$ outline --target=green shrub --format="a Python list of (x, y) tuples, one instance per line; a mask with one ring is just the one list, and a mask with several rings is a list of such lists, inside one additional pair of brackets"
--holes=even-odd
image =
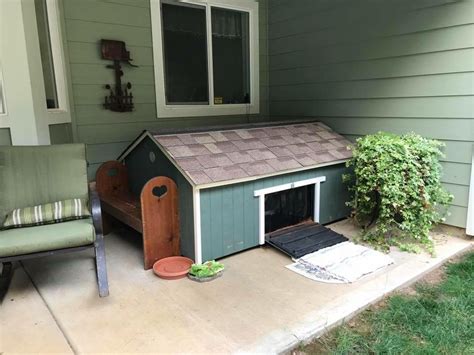
[(433, 243), (428, 233), (434, 224), (443, 221), (446, 214), (446, 205), (454, 198), (441, 187), (441, 166), (438, 159), (443, 156), (440, 148), (444, 145), (437, 141), (424, 138), (413, 133), (400, 136), (381, 132), (380, 133), (359, 138), (353, 148), (353, 158), (347, 163), (354, 173), (344, 176), (344, 180), (351, 183), (352, 200), (348, 203), (353, 209), (353, 217), (363, 228), (362, 239), (383, 249), (388, 249), (390, 245), (395, 245), (406, 251), (418, 251), (420, 245), (424, 245), (429, 251), (433, 253)]

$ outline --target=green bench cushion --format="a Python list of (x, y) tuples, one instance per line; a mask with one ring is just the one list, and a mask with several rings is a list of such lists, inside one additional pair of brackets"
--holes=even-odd
[(95, 231), (92, 223), (92, 219), (85, 219), (47, 225), (33, 227), (21, 228), (0, 231), (0, 257), (12, 256), (72, 247), (84, 246), (95, 242)]

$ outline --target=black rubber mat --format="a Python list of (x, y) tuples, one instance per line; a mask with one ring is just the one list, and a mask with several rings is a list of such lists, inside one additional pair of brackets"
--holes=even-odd
[(287, 228), (270, 233), (266, 235), (266, 242), (292, 257), (293, 258), (299, 258), (305, 255), (336, 244), (347, 241), (348, 239), (342, 235), (335, 232), (317, 223), (306, 223)]

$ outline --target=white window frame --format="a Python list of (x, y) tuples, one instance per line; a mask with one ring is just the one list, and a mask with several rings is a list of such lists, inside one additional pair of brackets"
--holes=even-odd
[(469, 195), (468, 202), (467, 217), (466, 234), (472, 236), (474, 236), (474, 144), (472, 147), (471, 174), (470, 178)]
[(0, 128), (9, 127), (8, 122), (4, 122), (7, 120), (8, 110), (6, 100), (5, 90), (5, 86), (3, 78), (3, 69), (1, 61), (0, 62), (0, 102), (1, 100), (0, 109)]
[(319, 177), (297, 181), (254, 191), (254, 197), (259, 197), (259, 244), (261, 245), (265, 244), (265, 196), (272, 193), (279, 192), (310, 185), (314, 185), (314, 203), (313, 220), (315, 223), (319, 223), (320, 217), (320, 184), (326, 181), (326, 176), (321, 176)]
[[(53, 69), (57, 95), (58, 104), (58, 108), (47, 109), (48, 117), (48, 123), (51, 124), (66, 123), (71, 122), (70, 107), (68, 92), (67, 74), (65, 55), (65, 51), (61, 26), (61, 18), (59, 6), (59, 0), (46, 0), (46, 12), (48, 23)], [(44, 104), (46, 105), (46, 96), (45, 94)]]
[[(161, 6), (161, 0), (150, 0), (152, 27), (152, 35), (157, 113), (158, 118), (206, 116), (247, 114), (255, 114), (259, 113), (259, 37), (258, 14), (258, 2), (251, 0), (185, 0), (175, 1), (165, 0), (164, 2), (177, 4), (181, 3), (190, 4), (206, 8), (208, 73), (209, 89), (209, 104), (197, 105), (172, 105), (166, 104), (165, 87), (165, 82), (162, 35)], [(212, 49), (211, 7), (216, 7), (233, 10), (243, 11), (249, 14), (249, 44), (250, 88), (250, 104), (214, 104), (214, 92)]]

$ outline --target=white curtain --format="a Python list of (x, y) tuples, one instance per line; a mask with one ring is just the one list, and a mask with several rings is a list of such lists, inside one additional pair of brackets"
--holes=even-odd
[[(199, 36), (205, 36), (206, 32), (205, 13), (204, 9), (200, 9), (184, 6), (178, 6), (163, 4), (163, 28), (167, 31), (187, 33)], [(241, 12), (230, 10), (216, 8), (212, 8), (211, 15), (212, 35), (216, 37), (235, 39), (239, 39), (245, 36), (247, 28), (243, 26), (245, 16)]]
[(229, 38), (242, 38), (242, 13), (236, 11), (213, 8), (211, 12), (212, 14), (212, 35), (216, 37)]

